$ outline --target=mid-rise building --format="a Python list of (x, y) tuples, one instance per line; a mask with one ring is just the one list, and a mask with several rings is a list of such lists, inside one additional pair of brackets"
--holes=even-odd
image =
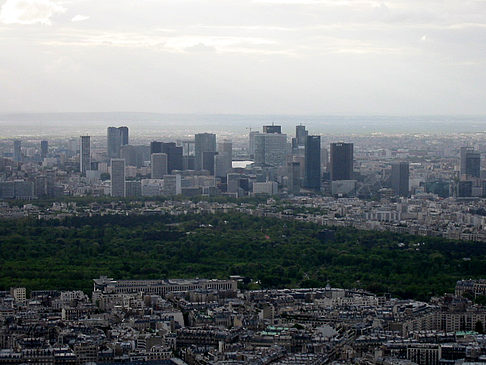
[(142, 196), (142, 194), (141, 181), (126, 181), (125, 184), (125, 196), (128, 197), (138, 197)]
[(169, 293), (174, 292), (186, 292), (200, 290), (233, 291), (237, 291), (237, 282), (233, 280), (219, 280), (195, 279), (191, 280), (187, 279), (149, 280), (115, 280), (103, 276), (98, 279), (94, 279), (93, 300), (94, 302), (97, 295), (105, 293), (117, 293), (126, 294), (133, 293), (154, 294), (164, 296)]
[(265, 182), (254, 182), (253, 185), (253, 193), (256, 194), (263, 194), (274, 195), (278, 193), (278, 183), (273, 181), (269, 181)]
[(164, 179), (163, 190), (164, 195), (174, 196), (176, 195), (180, 195), (182, 192), (182, 180), (181, 175), (177, 174), (175, 175), (166, 175), (162, 178)]

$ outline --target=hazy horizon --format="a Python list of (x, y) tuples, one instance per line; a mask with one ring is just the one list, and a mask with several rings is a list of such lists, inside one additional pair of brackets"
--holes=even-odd
[(0, 113), (0, 124), (3, 138), (40, 135), (53, 136), (74, 136), (84, 134), (99, 136), (106, 135), (106, 128), (112, 125), (116, 126), (125, 125), (130, 128), (130, 133), (134, 135), (153, 135), (171, 138), (182, 135), (188, 136), (200, 132), (214, 132), (221, 136), (237, 133), (245, 135), (251, 130), (261, 130), (263, 125), (273, 123), (282, 125), (283, 132), (292, 136), (295, 132), (295, 126), (301, 124), (306, 125), (311, 134), (346, 135), (395, 134), (437, 134), (486, 133), (486, 116), (375, 116), (357, 115), (353, 116), (329, 115), (251, 114), (186, 114), (105, 112), (107, 113), (30, 113), (10, 114)]

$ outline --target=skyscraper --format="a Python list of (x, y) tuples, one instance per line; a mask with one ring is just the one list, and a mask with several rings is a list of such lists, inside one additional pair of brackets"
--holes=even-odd
[(21, 145), (21, 141), (19, 140), (14, 140), (13, 145), (13, 160), (16, 162), (21, 162), (22, 160)]
[(151, 178), (154, 179), (162, 179), (166, 174), (167, 176), (168, 164), (168, 158), (167, 154), (163, 153), (153, 153), (151, 156)]
[(397, 162), (392, 163), (391, 182), (392, 188), (396, 195), (403, 197), (407, 197), (409, 194), (409, 162)]
[(121, 142), (121, 146), (128, 145), (129, 143), (129, 131), (128, 127), (124, 126), (118, 128), (119, 130)]
[[(195, 135), (195, 169), (198, 170), (214, 170), (214, 155), (216, 152), (216, 135), (211, 133), (200, 133)], [(206, 154), (206, 158), (204, 155), (209, 152), (212, 153), (212, 158), (210, 154)], [(206, 165), (203, 163), (206, 162)]]
[(320, 190), (321, 182), (321, 141), (320, 136), (307, 136), (306, 140), (305, 149), (305, 177), (304, 184), (307, 188), (316, 190)]
[(161, 152), (167, 154), (167, 166), (168, 174), (171, 174), (173, 170), (183, 170), (183, 146), (177, 146), (176, 143), (171, 142), (169, 143), (162, 143)]
[(128, 145), (129, 139), (129, 131), (128, 127), (107, 127), (107, 153), (109, 158), (120, 158), (120, 148), (124, 145)]
[(461, 147), (460, 154), (461, 161), (460, 170), (461, 177), (468, 179), (471, 178), (480, 178), (480, 152), (475, 150), (471, 147)]
[(111, 159), (111, 196), (116, 197), (125, 197), (125, 160), (121, 159)]
[(156, 141), (152, 141), (150, 144), (150, 154), (157, 153), (162, 153), (162, 144), (164, 143)]
[(300, 162), (288, 162), (287, 167), (288, 165), (288, 189), (289, 193), (297, 194), (300, 192), (301, 180), (301, 176), (300, 171), (301, 169)]
[(257, 131), (250, 131), (249, 134), (249, 140), (248, 153), (250, 158), (254, 158), (255, 150), (255, 136), (259, 134), (259, 132)]
[(330, 172), (332, 181), (343, 180), (353, 180), (353, 143), (331, 143), (330, 148)]
[(81, 136), (80, 149), (80, 171), (83, 176), (87, 175), (86, 174), (86, 171), (91, 169), (91, 163), (90, 142), (90, 136)]
[(112, 159), (113, 158), (119, 158), (120, 156), (121, 139), (120, 130), (116, 127), (108, 127), (107, 130), (107, 152), (108, 158)]
[(231, 171), (232, 167), (232, 142), (225, 139), (222, 143), (218, 143), (218, 153), (215, 157), (214, 167), (215, 171), (215, 176), (220, 177), (226, 177), (229, 172)]
[(296, 137), (292, 139), (292, 154), (295, 155), (304, 156), (305, 154), (305, 147), (307, 140), (308, 132), (303, 125), (298, 125), (300, 126), (296, 126)]
[(287, 154), (287, 135), (278, 133), (261, 133), (254, 135), (254, 145), (255, 149), (254, 154), (254, 161), (258, 164), (264, 164), (277, 167), (281, 166), (285, 166)]
[(41, 158), (44, 159), (48, 154), (48, 141), (44, 140), (42, 141), (41, 142)]

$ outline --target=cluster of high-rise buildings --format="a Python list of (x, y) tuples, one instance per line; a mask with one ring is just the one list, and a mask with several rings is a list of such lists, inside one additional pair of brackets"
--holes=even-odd
[[(35, 141), (14, 140), (7, 150), (0, 142), (4, 157), (0, 159), (0, 198), (13, 199), (51, 198), (61, 196), (110, 195), (116, 197), (222, 195), (237, 197), (259, 194), (281, 195), (320, 194), (337, 197), (353, 197), (377, 199), (384, 195), (406, 197), (422, 191), (437, 194), (441, 197), (476, 198), (486, 197), (486, 176), (481, 176), (481, 144), (472, 147), (454, 146), (454, 151), (439, 138), (424, 146), (421, 140), (409, 141), (407, 136), (386, 138), (374, 137), (365, 138), (347, 137), (348, 142), (335, 142), (343, 137), (310, 134), (304, 125), (297, 125), (293, 136), (283, 133), (281, 125), (264, 125), (261, 131), (250, 131), (247, 137), (226, 134), (220, 139), (213, 133), (197, 133), (170, 141), (164, 139), (130, 138), (128, 127), (107, 127), (106, 138), (85, 135), (67, 140)], [(372, 141), (378, 141), (381, 145), (374, 145)]]
[[(328, 165), (328, 150), (321, 147), (321, 137), (316, 135), (310, 135), (303, 125), (296, 126), (296, 136), (289, 141), (279, 125), (266, 125), (261, 132), (249, 132), (247, 163), (245, 167), (233, 168), (233, 143), (227, 139), (218, 143), (215, 133), (196, 133), (193, 140), (181, 140), (177, 142), (151, 141), (149, 149), (149, 160), (144, 160), (144, 149), (140, 146), (129, 145), (128, 127), (107, 127), (107, 165), (110, 170), (111, 185), (110, 194), (117, 197), (144, 195), (148, 196), (163, 195), (194, 194), (199, 192), (213, 194), (220, 193), (238, 196), (262, 193), (275, 194), (283, 189), (292, 194), (300, 193), (301, 188), (319, 193), (324, 177), (323, 172), (329, 167), (331, 181), (341, 181), (341, 186), (347, 186), (354, 190), (355, 182), (353, 172), (353, 143), (331, 143), (331, 161)], [(97, 175), (99, 165), (91, 161), (90, 136), (82, 136), (80, 146), (80, 171), (82, 175), (90, 177)], [(145, 175), (138, 179), (127, 179), (126, 167), (149, 167), (149, 178)]]

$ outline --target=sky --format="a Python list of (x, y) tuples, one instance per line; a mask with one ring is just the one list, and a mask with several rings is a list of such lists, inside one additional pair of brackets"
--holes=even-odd
[(0, 113), (23, 112), (108, 112), (117, 111), (179, 113), (282, 114), (405, 115), (486, 115), (486, 0), (128, 0), (0, 0)]

